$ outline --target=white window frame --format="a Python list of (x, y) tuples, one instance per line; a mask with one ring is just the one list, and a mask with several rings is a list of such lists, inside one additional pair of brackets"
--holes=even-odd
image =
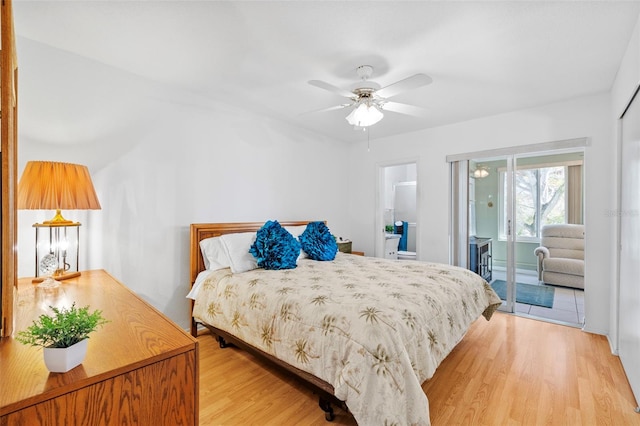
[[(499, 176), (499, 184), (498, 205), (499, 209), (498, 220), (498, 241), (506, 241), (507, 237), (505, 231), (506, 227), (504, 210), (505, 208), (505, 199), (504, 188), (505, 186), (506, 168), (498, 168)], [(536, 187), (537, 192), (536, 201), (536, 208), (537, 212), (536, 217), (536, 236), (531, 237), (525, 236), (518, 236), (514, 234), (515, 242), (539, 243), (541, 240), (541, 228), (540, 223), (541, 219), (540, 210), (540, 189), (539, 180), (537, 180), (538, 183)], [(522, 166), (515, 168), (518, 170), (537, 169), (555, 167), (564, 167), (565, 183), (568, 173), (568, 167), (572, 165), (583, 164), (580, 162), (573, 162), (553, 163)], [(568, 215), (567, 206), (568, 208), (568, 192), (566, 189), (564, 193), (565, 213), (564, 223), (567, 223)]]

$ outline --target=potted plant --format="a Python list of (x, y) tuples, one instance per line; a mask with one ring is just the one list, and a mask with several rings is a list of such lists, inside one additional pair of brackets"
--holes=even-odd
[(58, 308), (50, 306), (54, 315), (41, 315), (31, 326), (17, 334), (16, 340), (24, 344), (43, 347), (45, 365), (52, 372), (65, 372), (82, 363), (86, 355), (88, 335), (107, 322), (102, 316), (102, 311), (96, 310), (91, 314), (88, 307), (76, 308), (75, 301), (70, 308)]

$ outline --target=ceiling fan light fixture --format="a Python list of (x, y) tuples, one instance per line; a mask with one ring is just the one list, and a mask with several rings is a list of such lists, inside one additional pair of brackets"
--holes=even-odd
[(367, 105), (366, 103), (362, 103), (355, 107), (351, 112), (346, 118), (349, 124), (360, 127), (365, 127), (373, 125), (380, 121), (385, 115), (374, 105)]

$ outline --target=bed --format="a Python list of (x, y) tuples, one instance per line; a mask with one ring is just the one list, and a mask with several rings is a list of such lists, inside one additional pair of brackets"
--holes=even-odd
[[(358, 423), (363, 425), (390, 424), (430, 425), (428, 400), (420, 385), (431, 377), (440, 363), (464, 336), (471, 323), (482, 316), (488, 321), (501, 302), (491, 287), (479, 276), (468, 270), (444, 264), (365, 257), (337, 252), (333, 261), (320, 261), (299, 257), (295, 269), (269, 270), (254, 268), (244, 271), (231, 267), (214, 268), (210, 253), (203, 256), (203, 243), (252, 235), (263, 226), (263, 222), (191, 224), (191, 261), (192, 334), (196, 336), (198, 323), (204, 325), (217, 339), (222, 348), (231, 343), (260, 356), (304, 381), (318, 393), (320, 405), (328, 421), (333, 418), (332, 404), (340, 404), (351, 412)], [(305, 222), (279, 222), (296, 237), (307, 226)], [(229, 257), (246, 250), (239, 244), (226, 252)]]

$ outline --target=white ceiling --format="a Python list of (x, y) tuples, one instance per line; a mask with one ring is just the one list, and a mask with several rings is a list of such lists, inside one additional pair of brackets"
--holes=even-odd
[[(497, 2), (285, 1), (234, 2), (228, 1), (14, 1), (14, 13), (21, 71), (30, 64), (28, 58), (21, 58), (20, 43), (37, 43), (76, 54), (171, 87), (177, 87), (217, 101), (244, 105), (257, 112), (346, 141), (362, 139), (362, 132), (355, 132), (344, 119), (348, 110), (303, 114), (342, 103), (344, 99), (306, 83), (315, 78), (346, 89), (357, 81), (356, 67), (363, 64), (375, 66), (373, 80), (384, 86), (416, 73), (426, 73), (434, 79), (432, 84), (392, 99), (426, 108), (426, 115), (418, 118), (387, 112), (383, 120), (371, 128), (371, 139), (500, 113), (610, 90), (640, 10), (640, 1)], [(72, 102), (65, 106), (63, 98), (53, 113), (61, 120), (74, 115)], [(38, 100), (21, 97), (21, 120), (29, 120), (29, 110), (24, 104)], [(52, 95), (40, 89), (37, 95), (40, 100)], [(20, 85), (30, 84), (21, 78)]]

